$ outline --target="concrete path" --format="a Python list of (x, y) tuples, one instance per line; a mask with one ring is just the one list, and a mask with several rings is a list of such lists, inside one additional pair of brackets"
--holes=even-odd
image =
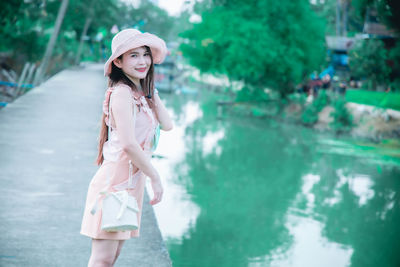
[[(106, 87), (106, 80), (102, 75), (102, 65), (89, 65), (84, 68), (66, 70), (54, 76), (50, 80), (21, 97), (0, 111), (0, 266), (86, 266), (90, 255), (91, 239), (79, 234), (80, 226), (89, 182), (98, 168), (94, 163), (97, 153), (97, 143), (101, 114), (101, 107)], [(172, 265), (168, 253), (162, 239), (152, 207), (148, 203), (148, 197), (146, 197), (140, 238), (126, 240), (119, 259), (115, 266), (163, 267)]]

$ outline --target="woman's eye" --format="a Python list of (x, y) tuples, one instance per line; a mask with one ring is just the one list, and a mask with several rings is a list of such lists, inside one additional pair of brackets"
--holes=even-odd
[(137, 55), (136, 54), (132, 54), (131, 57), (137, 57)]
[(144, 56), (149, 56), (150, 54), (149, 53), (145, 53)]

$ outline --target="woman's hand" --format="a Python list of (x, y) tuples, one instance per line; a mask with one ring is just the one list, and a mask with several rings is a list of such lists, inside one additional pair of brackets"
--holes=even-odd
[(154, 195), (152, 200), (150, 202), (151, 205), (154, 205), (158, 203), (162, 200), (163, 190), (163, 189), (160, 178), (156, 178), (158, 179), (151, 179), (151, 184), (153, 192)]

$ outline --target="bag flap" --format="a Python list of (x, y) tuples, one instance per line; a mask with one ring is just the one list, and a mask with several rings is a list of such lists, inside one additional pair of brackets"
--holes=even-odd
[(122, 204), (125, 198), (127, 198), (127, 208), (128, 208), (136, 212), (139, 212), (139, 210), (136, 198), (128, 194), (129, 193), (125, 190), (120, 190), (122, 191), (113, 192), (109, 194), (119, 201), (122, 206)]

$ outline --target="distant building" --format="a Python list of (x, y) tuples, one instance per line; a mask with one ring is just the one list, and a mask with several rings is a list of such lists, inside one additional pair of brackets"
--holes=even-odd
[(369, 9), (367, 10), (366, 19), (363, 28), (363, 32), (358, 34), (354, 37), (338, 36), (326, 36), (326, 43), (331, 61), (332, 64), (335, 69), (337, 68), (348, 69), (348, 52), (358, 40), (371, 38), (380, 39), (384, 42), (387, 49), (389, 49), (394, 46), (397, 35), (395, 31), (390, 29), (385, 25), (379, 22), (376, 10)]

